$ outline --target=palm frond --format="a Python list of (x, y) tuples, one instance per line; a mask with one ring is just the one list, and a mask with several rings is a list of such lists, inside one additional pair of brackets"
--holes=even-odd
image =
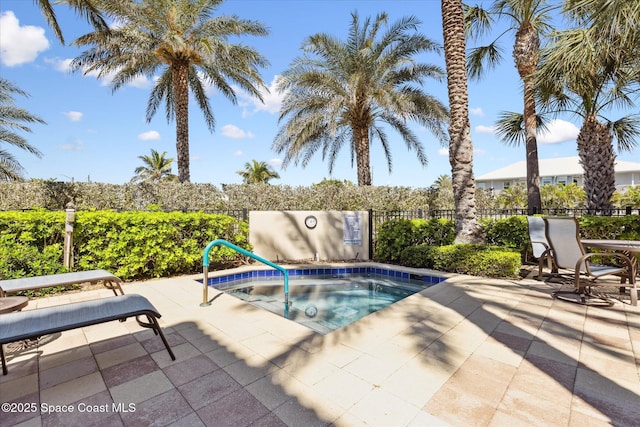
[(476, 40), (484, 36), (490, 32), (494, 23), (494, 20), (491, 13), (487, 10), (478, 5), (470, 6), (467, 4), (463, 4), (465, 29), (465, 33), (467, 37), (473, 40)]
[(469, 78), (477, 80), (481, 78), (484, 74), (486, 72), (495, 68), (502, 60), (502, 48), (494, 42), (486, 46), (482, 46), (471, 49), (467, 57), (467, 67)]
[[(507, 145), (524, 145), (526, 138), (526, 131), (524, 125), (524, 117), (522, 113), (510, 112), (501, 112), (497, 120), (494, 125), (495, 134)], [(548, 130), (549, 121), (544, 114), (538, 114), (536, 117), (536, 123), (538, 132), (544, 132)]]
[(640, 115), (636, 114), (627, 116), (610, 123), (610, 127), (617, 141), (618, 151), (625, 151), (630, 152), (639, 147), (638, 138), (640, 135)]

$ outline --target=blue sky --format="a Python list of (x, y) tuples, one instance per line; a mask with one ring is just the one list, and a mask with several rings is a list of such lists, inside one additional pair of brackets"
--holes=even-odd
[[(68, 63), (81, 52), (68, 44), (90, 30), (89, 26), (64, 5), (55, 8), (67, 45), (60, 45), (32, 0), (3, 0), (0, 4), (0, 74), (30, 94), (29, 98), (17, 97), (17, 105), (45, 119), (47, 125), (32, 125), (32, 134), (25, 134), (29, 142), (45, 154), (41, 159), (15, 149), (10, 149), (25, 169), (27, 178), (122, 183), (129, 181), (141, 162), (138, 156), (149, 154), (154, 149), (175, 158), (175, 124), (166, 122), (164, 110), (159, 111), (149, 124), (145, 119), (146, 106), (153, 82), (143, 78), (112, 94), (108, 81), (68, 71)], [(396, 0), (226, 0), (218, 11), (258, 20), (271, 29), (268, 38), (246, 37), (242, 41), (253, 46), (271, 62), (262, 72), (263, 79), (271, 89), (263, 104), (240, 93), (238, 106), (214, 91), (208, 93), (216, 121), (215, 133), (209, 133), (198, 106), (190, 104), (190, 135), (191, 181), (217, 184), (241, 183), (237, 172), (250, 160), (267, 161), (282, 177), (273, 184), (308, 185), (329, 178), (357, 182), (357, 176), (346, 147), (339, 157), (332, 175), (319, 153), (306, 168), (292, 164), (282, 170), (281, 157), (270, 149), (278, 127), (278, 111), (280, 99), (273, 86), (274, 79), (301, 53), (300, 46), (306, 37), (322, 31), (344, 39), (354, 10), (363, 18), (385, 11), (393, 22), (405, 16), (414, 15), (422, 21), (420, 32), (442, 44), (440, 1)], [(524, 159), (524, 147), (503, 145), (492, 132), (492, 126), (501, 111), (522, 111), (521, 85), (510, 52), (513, 40), (511, 35), (503, 39), (504, 63), (481, 81), (469, 83), (469, 101), (476, 176)], [(381, 146), (372, 145), (371, 160), (374, 185), (428, 187), (441, 175), (451, 173), (447, 152), (430, 133), (416, 125), (414, 129), (422, 141), (430, 164), (423, 168), (397, 134), (390, 133), (394, 169), (389, 174)], [(538, 137), (540, 159), (577, 155), (575, 141), (580, 123), (576, 117), (563, 117), (554, 123), (549, 133)], [(426, 81), (425, 90), (447, 104), (446, 82)], [(419, 59), (444, 67), (443, 55), (430, 54)], [(619, 160), (640, 161), (640, 150), (629, 153), (619, 153)]]

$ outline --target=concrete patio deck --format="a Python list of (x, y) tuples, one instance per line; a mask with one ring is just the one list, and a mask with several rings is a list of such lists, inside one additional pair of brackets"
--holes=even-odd
[[(161, 323), (178, 360), (172, 362), (158, 337), (139, 327), (133, 319), (94, 326), (41, 338), (39, 343), (22, 350), (16, 343), (6, 346), (9, 374), (0, 378), (0, 403), (17, 403), (2, 407), (0, 426), (49, 426), (97, 425), (252, 426), (558, 426), (640, 426), (640, 308), (617, 302), (612, 308), (587, 307), (550, 298), (560, 285), (531, 280), (508, 281), (459, 276), (410, 297), (326, 336), (230, 297), (210, 290), (211, 307), (199, 307), (203, 292), (192, 276), (126, 284), (124, 292), (145, 295), (162, 313)], [(30, 301), (29, 308), (111, 295), (108, 290), (95, 290)]]

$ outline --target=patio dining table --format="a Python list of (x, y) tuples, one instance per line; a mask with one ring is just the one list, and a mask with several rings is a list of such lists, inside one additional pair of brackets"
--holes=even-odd
[(630, 291), (632, 305), (636, 306), (638, 298), (638, 290), (636, 277), (638, 273), (638, 257), (640, 253), (640, 240), (621, 240), (599, 239), (582, 239), (581, 241), (584, 246), (617, 251), (625, 253), (630, 258), (632, 270), (630, 280), (632, 287)]

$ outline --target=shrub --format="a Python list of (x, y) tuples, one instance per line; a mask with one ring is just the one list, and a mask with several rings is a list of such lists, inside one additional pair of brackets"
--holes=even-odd
[[(75, 240), (77, 266), (83, 270), (100, 268), (112, 271), (118, 276), (124, 279), (157, 277), (198, 272), (202, 265), (202, 251), (209, 242), (219, 238), (228, 240), (242, 247), (248, 247), (248, 225), (226, 215), (194, 213), (128, 212), (119, 213), (102, 211), (100, 212), (82, 212), (77, 214)], [(227, 263), (241, 259), (241, 255), (230, 249), (222, 247), (213, 249), (210, 253), (212, 263)]]
[(64, 271), (62, 264), (62, 247), (64, 236), (64, 213), (60, 212), (32, 211), (30, 212), (0, 212), (0, 279), (7, 279), (58, 273)]
[[(110, 211), (77, 212), (74, 234), (75, 270), (106, 269), (124, 279), (156, 277), (179, 274), (197, 273), (202, 267), (202, 250), (210, 241), (220, 238), (228, 240), (248, 249), (248, 228), (247, 224), (225, 215), (194, 213), (132, 212), (118, 213)], [(0, 212), (0, 278), (10, 278), (51, 274), (62, 272), (62, 247), (64, 239), (64, 212), (33, 211), (29, 212)], [(216, 248), (210, 252), (210, 265), (234, 263), (242, 259), (241, 255), (228, 248)]]
[(46, 246), (43, 250), (34, 246), (16, 241), (9, 236), (3, 235), (0, 238), (0, 279), (10, 279), (60, 273), (66, 271), (62, 264), (62, 244), (58, 243)]
[(401, 258), (401, 252), (406, 248), (418, 245), (425, 244), (438, 246), (452, 243), (455, 237), (455, 227), (452, 221), (445, 219), (433, 219), (429, 220), (421, 219), (410, 220), (400, 219), (395, 219), (383, 223), (378, 230), (375, 255), (375, 259), (387, 262), (398, 262)]
[(501, 248), (488, 248), (476, 252), (462, 261), (458, 268), (462, 273), (470, 275), (497, 278), (515, 278), (519, 276), (521, 261), (520, 254), (512, 250)]
[(611, 217), (593, 216), (589, 216), (584, 216), (579, 219), (580, 228), (582, 237), (586, 239), (610, 239), (633, 240), (640, 240), (640, 215), (630, 215), (622, 217)]
[(431, 246), (422, 244), (405, 248), (401, 253), (399, 264), (411, 267), (424, 268), (431, 268), (441, 271), (487, 277), (506, 278), (518, 277), (521, 265), (520, 254), (516, 251), (506, 248), (474, 244), (463, 244), (440, 246)]
[(406, 266), (420, 268), (433, 268), (434, 251), (434, 247), (426, 244), (421, 244), (419, 245), (407, 247), (401, 251), (399, 258), (399, 263)]
[(515, 249), (522, 253), (526, 250), (529, 245), (529, 237), (528, 226), (526, 216), (512, 216), (502, 219), (491, 219), (482, 221), (485, 235), (486, 244), (506, 247)]
[(510, 278), (518, 276), (520, 269), (521, 262), (519, 253), (511, 249), (492, 246), (487, 246), (476, 244), (459, 244), (440, 247), (436, 247), (433, 253), (434, 257), (433, 268), (437, 270), (487, 277), (493, 277)]

